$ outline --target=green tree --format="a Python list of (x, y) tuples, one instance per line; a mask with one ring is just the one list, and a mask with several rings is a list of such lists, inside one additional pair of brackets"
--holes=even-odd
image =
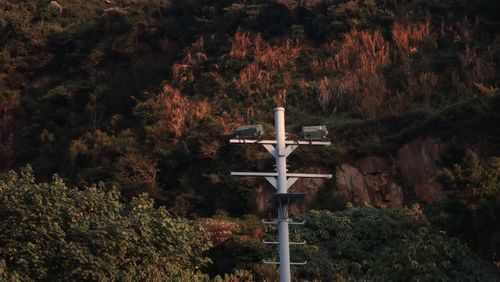
[(0, 177), (0, 278), (18, 275), (22, 281), (152, 281), (188, 281), (207, 280), (197, 269), (210, 262), (203, 254), (210, 246), (200, 225), (182, 218), (175, 218), (163, 207), (155, 208), (151, 199), (144, 194), (125, 204), (120, 202), (120, 195), (114, 188), (105, 193), (106, 187), (87, 187), (81, 190), (67, 187), (59, 177), (54, 176), (51, 183), (36, 183), (30, 167), (26, 167), (19, 176), (14, 171)]
[(456, 239), (451, 239), (443, 234), (432, 232), (427, 225), (419, 208), (389, 210), (370, 208), (351, 208), (344, 211), (335, 213), (328, 211), (311, 211), (301, 217), (306, 221), (304, 228), (300, 228), (297, 235), (308, 242), (304, 248), (296, 247), (294, 256), (297, 260), (304, 259), (308, 261), (307, 267), (296, 268), (299, 277), (310, 279), (315, 278), (325, 281), (343, 281), (347, 280), (364, 281), (498, 281), (494, 268), (474, 255)]
[(500, 259), (500, 214), (500, 158), (496, 157), (490, 159), (489, 163), (482, 164), (476, 154), (469, 151), (461, 164), (455, 164), (452, 168), (444, 170), (439, 179), (447, 195), (446, 200), (438, 206), (440, 211), (432, 220), (453, 235), (461, 238), (483, 257), (495, 263), (499, 263)]

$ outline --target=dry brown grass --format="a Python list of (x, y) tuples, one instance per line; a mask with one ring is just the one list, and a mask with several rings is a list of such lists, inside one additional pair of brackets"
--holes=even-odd
[(287, 90), (285, 89), (281, 89), (277, 92), (279, 93), (273, 97), (274, 103), (275, 101), (275, 106), (282, 107), (284, 107), (286, 104), (286, 96)]
[(431, 30), (430, 19), (427, 17), (425, 22), (412, 24), (397, 22), (392, 26), (392, 34), (394, 45), (396, 48), (395, 53), (395, 57), (399, 59), (399, 64), (402, 71), (405, 75), (408, 82), (411, 78), (419, 75), (412, 72), (412, 56), (420, 52), (430, 52), (436, 48), (436, 40)]
[[(233, 133), (235, 128), (245, 123), (245, 120), (243, 116), (240, 112), (236, 110), (237, 111), (232, 111), (231, 113), (227, 111), (223, 111), (219, 116), (219, 121), (223, 128), (223, 130), (222, 134), (227, 135), (228, 135)], [(252, 108), (251, 113), (253, 116), (253, 110)]]
[[(330, 74), (324, 76), (320, 81), (318, 86), (319, 94), (318, 100), (322, 108), (326, 110), (329, 109), (335, 111), (339, 109), (346, 110), (352, 110), (360, 112), (364, 117), (373, 118), (381, 108), (387, 89), (386, 82), (382, 72), (390, 61), (389, 50), (389, 44), (384, 40), (379, 32), (359, 31), (355, 29), (346, 34), (338, 52), (332, 57), (328, 57), (324, 62), (318, 61), (314, 62), (309, 66), (314, 73)], [(330, 48), (334, 48), (334, 45), (329, 45)]]
[(195, 81), (201, 70), (201, 64), (209, 58), (204, 51), (204, 40), (202, 36), (198, 40), (193, 43), (190, 47), (186, 49), (184, 57), (177, 63), (172, 66), (172, 72), (174, 85), (181, 89), (183, 89), (193, 84)]
[(494, 63), (490, 52), (485, 52), (479, 53), (473, 48), (467, 45), (464, 51), (460, 56), (460, 69), (453, 72), (452, 75), (452, 82), (455, 88), (460, 95), (465, 95), (476, 92), (476, 84), (488, 85), (494, 80), (496, 72)]
[(397, 49), (401, 51), (406, 53), (415, 52), (416, 47), (418, 51), (419, 44), (428, 39), (431, 38), (430, 21), (428, 20), (423, 23), (408, 25), (397, 22), (393, 25), (392, 31), (393, 39), (395, 45)]
[(466, 71), (471, 81), (478, 83), (486, 83), (495, 77), (495, 66), (493, 62), (492, 58), (489, 58), (489, 54), (485, 53), (480, 54), (473, 48), (467, 46), (463, 53), (460, 57), (460, 61), (461, 69)]
[(229, 55), (231, 58), (238, 59), (242, 60), (247, 58), (250, 54), (250, 51), (252, 44), (251, 34), (248, 32), (244, 32), (240, 30), (238, 30), (235, 35), (232, 42), (232, 46)]
[[(415, 102), (422, 102), (427, 105), (431, 103), (432, 97), (437, 88), (438, 84), (438, 77), (435, 73), (431, 72), (424, 72), (415, 77), (411, 75), (408, 79), (408, 85), (405, 87), (409, 97)], [(416, 99), (421, 101), (415, 101)]]
[(259, 33), (255, 35), (249, 32), (238, 29), (233, 38), (232, 43), (231, 49), (229, 53), (229, 56), (234, 59), (242, 60), (247, 59), (251, 57), (260, 57), (265, 43)]
[(319, 76), (330, 75), (335, 72), (337, 71), (336, 63), (334, 57), (329, 57), (323, 60), (318, 59), (314, 59), (309, 63), (309, 67), (313, 74)]
[(263, 98), (268, 97), (273, 93), (277, 94), (273, 98), (276, 103), (285, 103), (285, 94), (288, 89), (274, 90), (273, 85), (282, 82), (287, 88), (291, 88), (293, 81), (292, 72), (296, 71), (295, 62), (300, 55), (301, 51), (300, 43), (287, 39), (282, 44), (272, 45), (264, 42), (259, 34), (252, 34), (238, 30), (233, 39), (232, 47), (229, 56), (234, 59), (243, 60), (249, 60), (250, 62), (246, 67), (241, 70), (238, 76), (234, 81), (234, 85), (243, 93), (248, 95), (250, 104)]
[(218, 140), (214, 140), (214, 141), (207, 143), (203, 144), (200, 149), (200, 154), (202, 157), (211, 159), (215, 158), (215, 157), (222, 145), (221, 144)]
[(208, 236), (213, 245), (216, 246), (221, 244), (231, 238), (235, 233), (239, 231), (239, 225), (230, 221), (219, 219), (207, 218), (203, 220), (202, 219), (201, 223), (204, 229), (208, 232)]
[(206, 100), (198, 101), (193, 101), (181, 95), (180, 90), (173, 87), (168, 83), (164, 83), (160, 94), (155, 102), (159, 111), (158, 121), (153, 126), (149, 128), (149, 135), (156, 143), (160, 143), (165, 137), (165, 135), (170, 134), (177, 138), (181, 137), (187, 130), (193, 126), (196, 122), (209, 115), (211, 107)]
[(271, 70), (276, 70), (281, 69), (297, 59), (299, 57), (301, 50), (300, 44), (289, 39), (286, 39), (282, 45), (267, 45), (263, 51), (258, 54), (256, 52), (256, 61), (267, 68)]
[[(328, 77), (324, 77), (320, 80), (319, 85), (319, 102), (323, 110), (326, 111), (328, 110), (333, 99), (337, 100), (342, 97), (334, 97), (335, 93), (333, 87), (332, 82)], [(336, 106), (331, 110), (335, 113), (337, 109)]]

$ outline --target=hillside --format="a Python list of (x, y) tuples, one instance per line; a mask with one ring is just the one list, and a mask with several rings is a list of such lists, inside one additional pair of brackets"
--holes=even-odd
[[(55, 173), (69, 186), (82, 190), (95, 184), (105, 191), (114, 187), (122, 205), (134, 205), (134, 199), (147, 192), (157, 207), (163, 206), (173, 215), (202, 223), (213, 242), (192, 252), (208, 256), (215, 262), (195, 265), (212, 278), (232, 271), (248, 280), (271, 279), (273, 270), (257, 266), (260, 260), (273, 252), (259, 245), (265, 230), (257, 219), (274, 215), (266, 202), (274, 190), (260, 179), (239, 179), (228, 176), (230, 171), (272, 171), (273, 163), (261, 147), (228, 145), (234, 129), (240, 125), (262, 123), (267, 134), (272, 135), (272, 107), (285, 106), (288, 138), (296, 139), (302, 125), (327, 125), (332, 148), (297, 150), (289, 162), (293, 171), (334, 173), (335, 179), (299, 181), (295, 190), (307, 193), (306, 201), (293, 211), (314, 221), (301, 234), (313, 245), (298, 255), (305, 257), (326, 257), (334, 277), (313, 267), (297, 271), (297, 277), (325, 281), (371, 279), (394, 280), (423, 279), (468, 279), (460, 271), (431, 266), (442, 255), (458, 266), (467, 261), (495, 277), (500, 265), (500, 44), (500, 4), (493, 0), (403, 1), (361, 0), (344, 1), (316, 0), (231, 1), (161, 0), (18, 1), (0, 0), (0, 171), (6, 188), (16, 181), (7, 181), (10, 170), (19, 171), (30, 165), (36, 178), (32, 183), (49, 183)], [(341, 219), (359, 216), (367, 219), (366, 233), (375, 230), (377, 220), (392, 218), (386, 228), (414, 230), (393, 235), (391, 248), (400, 252), (377, 249), (379, 237), (369, 237), (367, 244), (382, 255), (360, 263), (362, 257), (314, 253), (314, 246), (333, 248), (314, 235), (315, 221), (327, 221), (348, 233), (360, 231), (342, 227)], [(408, 248), (421, 248), (421, 244), (408, 245), (405, 240), (430, 240), (434, 249), (413, 260), (427, 266), (390, 274), (390, 266), (381, 264), (380, 258), (399, 260)], [(0, 252), (0, 278), (4, 268), (36, 280), (35, 275), (23, 273), (5, 253)], [(350, 244), (329, 231), (327, 240), (347, 248)], [(0, 213), (16, 215), (16, 207), (0, 207)], [(136, 274), (118, 272), (117, 280)], [(126, 223), (130, 215), (126, 210), (120, 213)], [(312, 209), (320, 210), (319, 214), (305, 212)], [(182, 273), (169, 269), (163, 273)]]

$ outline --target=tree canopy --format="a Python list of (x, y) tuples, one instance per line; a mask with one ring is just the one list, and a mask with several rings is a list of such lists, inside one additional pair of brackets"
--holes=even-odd
[(296, 267), (297, 276), (308, 279), (316, 278), (322, 281), (466, 281), (495, 281), (499, 279), (493, 267), (485, 263), (458, 240), (449, 237), (445, 234), (435, 231), (425, 222), (421, 209), (417, 206), (412, 209), (385, 210), (365, 207), (351, 208), (341, 212), (319, 211), (311, 211), (300, 217), (306, 222), (303, 228), (298, 229), (296, 234), (298, 238), (307, 242), (306, 247), (297, 247), (293, 256), (308, 261), (307, 267)]
[(0, 265), (0, 275), (16, 275), (23, 281), (147, 281), (174, 280), (183, 278), (192, 281), (203, 277), (197, 270), (209, 262), (203, 254), (210, 246), (200, 225), (195, 222), (173, 216), (163, 207), (155, 208), (152, 199), (144, 193), (129, 203), (122, 203), (118, 190), (93, 186), (80, 189), (67, 187), (63, 181), (56, 175), (50, 183), (36, 183), (30, 168), (26, 167), (19, 175), (13, 172), (2, 175), (0, 183), (0, 257), (3, 261)]

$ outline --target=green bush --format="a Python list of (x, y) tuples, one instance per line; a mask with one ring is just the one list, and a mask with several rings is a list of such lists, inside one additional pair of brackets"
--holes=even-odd
[[(462, 238), (474, 250), (484, 258), (494, 262), (500, 261), (500, 223), (498, 219), (500, 215), (500, 158), (496, 157), (491, 158), (489, 163), (482, 164), (476, 154), (469, 151), (462, 163), (453, 165), (450, 169), (445, 169), (439, 178), (447, 197), (444, 201), (435, 207), (431, 208), (432, 222), (453, 235)], [(433, 209), (439, 209), (435, 213)]]
[(302, 216), (301, 220), (306, 220), (305, 228), (300, 228), (297, 235), (308, 242), (305, 247), (297, 247), (292, 255), (295, 260), (307, 260), (308, 264), (304, 267), (297, 267), (298, 277), (310, 279), (315, 278), (325, 281), (341, 280), (343, 279), (359, 281), (494, 281), (498, 279), (492, 266), (474, 255), (456, 239), (451, 239), (443, 234), (432, 232), (424, 222), (420, 209), (406, 210), (408, 209), (386, 210), (371, 208), (351, 208), (342, 212), (312, 211)]
[(88, 187), (81, 190), (67, 187), (59, 177), (54, 176), (52, 183), (36, 183), (29, 167), (22, 171), (20, 176), (13, 172), (1, 176), (0, 185), (0, 278), (8, 278), (18, 275), (21, 281), (104, 281), (154, 281), (187, 280), (194, 281), (206, 278), (196, 270), (210, 261), (202, 255), (210, 246), (205, 237), (204, 231), (199, 225), (185, 219), (172, 217), (164, 207), (155, 208), (151, 199), (144, 194), (127, 204), (120, 203), (120, 194), (114, 189), (104, 193), (105, 187)]

